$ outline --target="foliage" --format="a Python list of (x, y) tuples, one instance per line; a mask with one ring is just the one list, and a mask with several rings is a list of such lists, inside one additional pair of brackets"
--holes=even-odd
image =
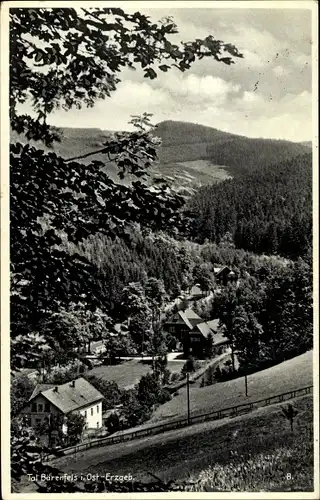
[(79, 413), (81, 412), (76, 412), (69, 414), (67, 418), (67, 434), (70, 445), (76, 444), (81, 438), (85, 425), (86, 420), (84, 416)]
[(102, 408), (103, 412), (107, 410), (112, 409), (116, 406), (120, 404), (124, 391), (119, 388), (116, 382), (112, 381), (106, 381), (100, 378), (93, 375), (85, 374), (84, 378), (98, 390), (104, 397), (102, 404)]
[(115, 412), (114, 412), (110, 414), (110, 415), (106, 420), (105, 425), (107, 428), (109, 433), (111, 434), (120, 430), (120, 420), (118, 414)]
[(285, 407), (283, 407), (281, 408), (284, 415), (290, 424), (291, 430), (293, 433), (293, 425), (294, 419), (297, 415), (299, 413), (297, 409), (293, 407), (294, 406), (290, 403), (287, 403), (289, 404)]
[(26, 375), (15, 376), (12, 381), (11, 379), (10, 392), (11, 410), (11, 414), (13, 417), (17, 415), (23, 407), (28, 401), (35, 387), (35, 383)]
[(300, 258), (297, 262), (289, 262), (285, 265), (276, 266), (262, 274), (261, 270), (257, 277), (242, 278), (239, 286), (230, 285), (224, 288), (220, 294), (215, 297), (212, 307), (217, 313), (219, 319), (225, 330), (225, 334), (229, 339), (232, 347), (233, 355), (236, 352), (241, 365), (251, 372), (262, 366), (267, 362), (276, 363), (297, 355), (312, 348), (313, 323), (312, 310), (312, 280), (310, 266)]
[(77, 378), (81, 375), (83, 375), (83, 371), (85, 370), (85, 365), (80, 361), (76, 359), (74, 362), (70, 361), (70, 356), (68, 356), (69, 360), (68, 364), (64, 364), (61, 366), (54, 366), (46, 373), (45, 373), (43, 382), (48, 383), (60, 385), (71, 381)]
[[(94, 161), (85, 166), (75, 160), (82, 158), (65, 159), (51, 152), (46, 153), (39, 148), (17, 142), (10, 147), (11, 183), (11, 287), (12, 335), (25, 334), (24, 342), (28, 341), (27, 334), (39, 330), (48, 317), (75, 302), (93, 310), (104, 305), (103, 283), (98, 278), (97, 270), (83, 257), (76, 253), (67, 252), (61, 245), (63, 241), (78, 243), (92, 234), (101, 232), (113, 237), (117, 234), (124, 236), (126, 226), (137, 222), (146, 228), (176, 230), (181, 226), (180, 209), (185, 200), (179, 195), (172, 192), (163, 183), (152, 189), (137, 179), (129, 188), (113, 182), (101, 168), (103, 163)], [(47, 146), (59, 138), (59, 133), (47, 125), (47, 116), (56, 109), (80, 108), (84, 105), (93, 106), (96, 100), (110, 95), (120, 81), (118, 74), (125, 67), (142, 67), (147, 78), (155, 79), (157, 75), (155, 70), (166, 71), (174, 66), (183, 71), (189, 69), (194, 61), (209, 56), (228, 64), (241, 55), (233, 45), (214, 40), (210, 35), (204, 40), (173, 45), (168, 37), (178, 31), (172, 21), (153, 24), (147, 17), (139, 13), (127, 14), (120, 9), (36, 9), (18, 8), (10, 10), (10, 118), (12, 130), (19, 134), (24, 133), (27, 139), (42, 140)], [(149, 114), (131, 119), (135, 132), (116, 134), (108, 138), (99, 152), (116, 163), (121, 179), (127, 172), (139, 178), (157, 157), (158, 142), (150, 132)], [(31, 103), (35, 117), (19, 114), (19, 104)], [(224, 57), (222, 51), (228, 52), (231, 57)], [(80, 157), (88, 157), (95, 153), (88, 153)]]
[[(127, 427), (134, 427), (143, 423), (151, 417), (152, 411), (151, 407), (143, 403), (139, 400), (137, 390), (135, 389), (125, 391), (121, 399), (121, 403), (123, 404), (123, 416), (125, 421), (124, 425)], [(149, 397), (145, 399), (149, 401)]]
[(261, 166), (261, 159), (257, 160), (256, 167), (241, 175), (221, 183), (202, 187), (189, 202), (189, 210), (193, 212), (194, 216), (193, 236), (201, 243), (206, 239), (224, 243), (226, 232), (237, 247), (258, 253), (278, 254), (295, 259), (300, 256), (304, 258), (310, 253), (312, 246), (312, 153), (308, 153), (282, 162), (277, 157), (272, 165)]
[(182, 368), (181, 371), (182, 376), (185, 377), (187, 373), (191, 373), (195, 372), (198, 368), (198, 365), (196, 361), (193, 357), (194, 356), (189, 356)]
[(151, 408), (157, 403), (160, 397), (161, 391), (161, 386), (159, 381), (156, 375), (152, 373), (147, 373), (146, 375), (142, 376), (138, 384), (137, 393), (138, 400), (143, 404)]

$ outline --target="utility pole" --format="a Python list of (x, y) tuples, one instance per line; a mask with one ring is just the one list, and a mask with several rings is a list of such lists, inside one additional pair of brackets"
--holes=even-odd
[(247, 398), (248, 395), (248, 389), (247, 378), (247, 374), (245, 374), (245, 394)]
[(188, 421), (188, 425), (190, 425), (190, 400), (189, 383), (189, 374), (187, 371), (187, 409)]

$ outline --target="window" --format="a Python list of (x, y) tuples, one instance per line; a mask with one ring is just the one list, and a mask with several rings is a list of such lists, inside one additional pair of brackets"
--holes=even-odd
[(171, 333), (175, 333), (175, 326), (169, 326), (169, 332)]
[(85, 410), (84, 413), (85, 418), (87, 418), (87, 410)]
[(32, 403), (31, 410), (34, 414), (35, 413), (37, 412), (37, 407), (36, 403)]
[(35, 421), (36, 425), (42, 424), (41, 423), (41, 418), (36, 418)]
[(42, 403), (38, 403), (38, 412), (43, 412), (43, 404)]
[(99, 422), (97, 422), (97, 428), (99, 428)]
[(97, 413), (99, 413), (99, 405), (97, 405)]
[(51, 403), (47, 402), (45, 404), (45, 412), (50, 412), (50, 404)]
[(93, 408), (91, 408), (91, 416), (93, 416)]

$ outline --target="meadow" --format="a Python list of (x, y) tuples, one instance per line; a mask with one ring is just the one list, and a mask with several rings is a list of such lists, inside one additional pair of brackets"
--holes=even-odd
[[(88, 372), (88, 375), (94, 375), (106, 381), (115, 381), (120, 388), (129, 388), (137, 384), (142, 376), (152, 371), (152, 367), (151, 364), (146, 364), (134, 359), (123, 362), (118, 365), (114, 365), (110, 366), (106, 365), (102, 365), (94, 368)], [(173, 373), (180, 373), (182, 367), (185, 361), (177, 362), (179, 361), (168, 361), (168, 369)]]
[[(238, 405), (243, 403), (265, 398), (313, 384), (313, 351), (310, 351), (272, 367), (253, 374), (247, 377), (248, 385), (248, 397), (245, 396), (245, 384), (244, 377), (213, 385), (201, 388), (197, 386), (190, 385), (190, 408), (193, 413), (204, 413)], [(187, 396), (186, 388), (181, 388), (178, 395), (168, 402), (158, 408), (153, 415), (150, 422), (158, 422), (165, 419), (174, 418), (183, 418), (186, 416)]]
[(313, 405), (312, 396), (304, 396), (291, 401), (298, 413), (295, 419), (293, 433), (281, 409), (282, 404), (261, 408), (247, 415), (217, 422), (209, 422), (127, 443), (89, 450), (76, 456), (65, 457), (55, 462), (55, 466), (62, 467), (66, 472), (103, 474), (107, 471), (116, 474), (131, 474), (137, 480), (147, 481), (151, 479), (150, 472), (165, 481), (172, 479), (188, 482), (186, 488), (191, 491), (312, 491), (313, 487)]

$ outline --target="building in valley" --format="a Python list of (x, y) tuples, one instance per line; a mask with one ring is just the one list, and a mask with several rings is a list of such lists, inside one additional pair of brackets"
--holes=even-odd
[(218, 353), (228, 348), (230, 342), (223, 334), (219, 327), (219, 320), (215, 319), (210, 321), (205, 321), (196, 313), (190, 308), (185, 310), (176, 312), (171, 319), (164, 324), (164, 330), (172, 335), (176, 338), (178, 343), (183, 350), (184, 356), (188, 357), (190, 354), (198, 358), (204, 357), (208, 342), (209, 335), (211, 335), (213, 349)]
[[(45, 422), (56, 421), (58, 427), (54, 432), (50, 433), (51, 444), (56, 444), (60, 432), (67, 434), (67, 418), (70, 414), (79, 412), (85, 419), (85, 425), (87, 429), (96, 429), (102, 427), (102, 405), (103, 395), (85, 379), (81, 377), (77, 379), (61, 385), (45, 384), (38, 384), (35, 388), (26, 406), (22, 409), (21, 413), (27, 417), (29, 426), (35, 429), (39, 429)], [(48, 435), (40, 435), (42, 443), (48, 441)]]

